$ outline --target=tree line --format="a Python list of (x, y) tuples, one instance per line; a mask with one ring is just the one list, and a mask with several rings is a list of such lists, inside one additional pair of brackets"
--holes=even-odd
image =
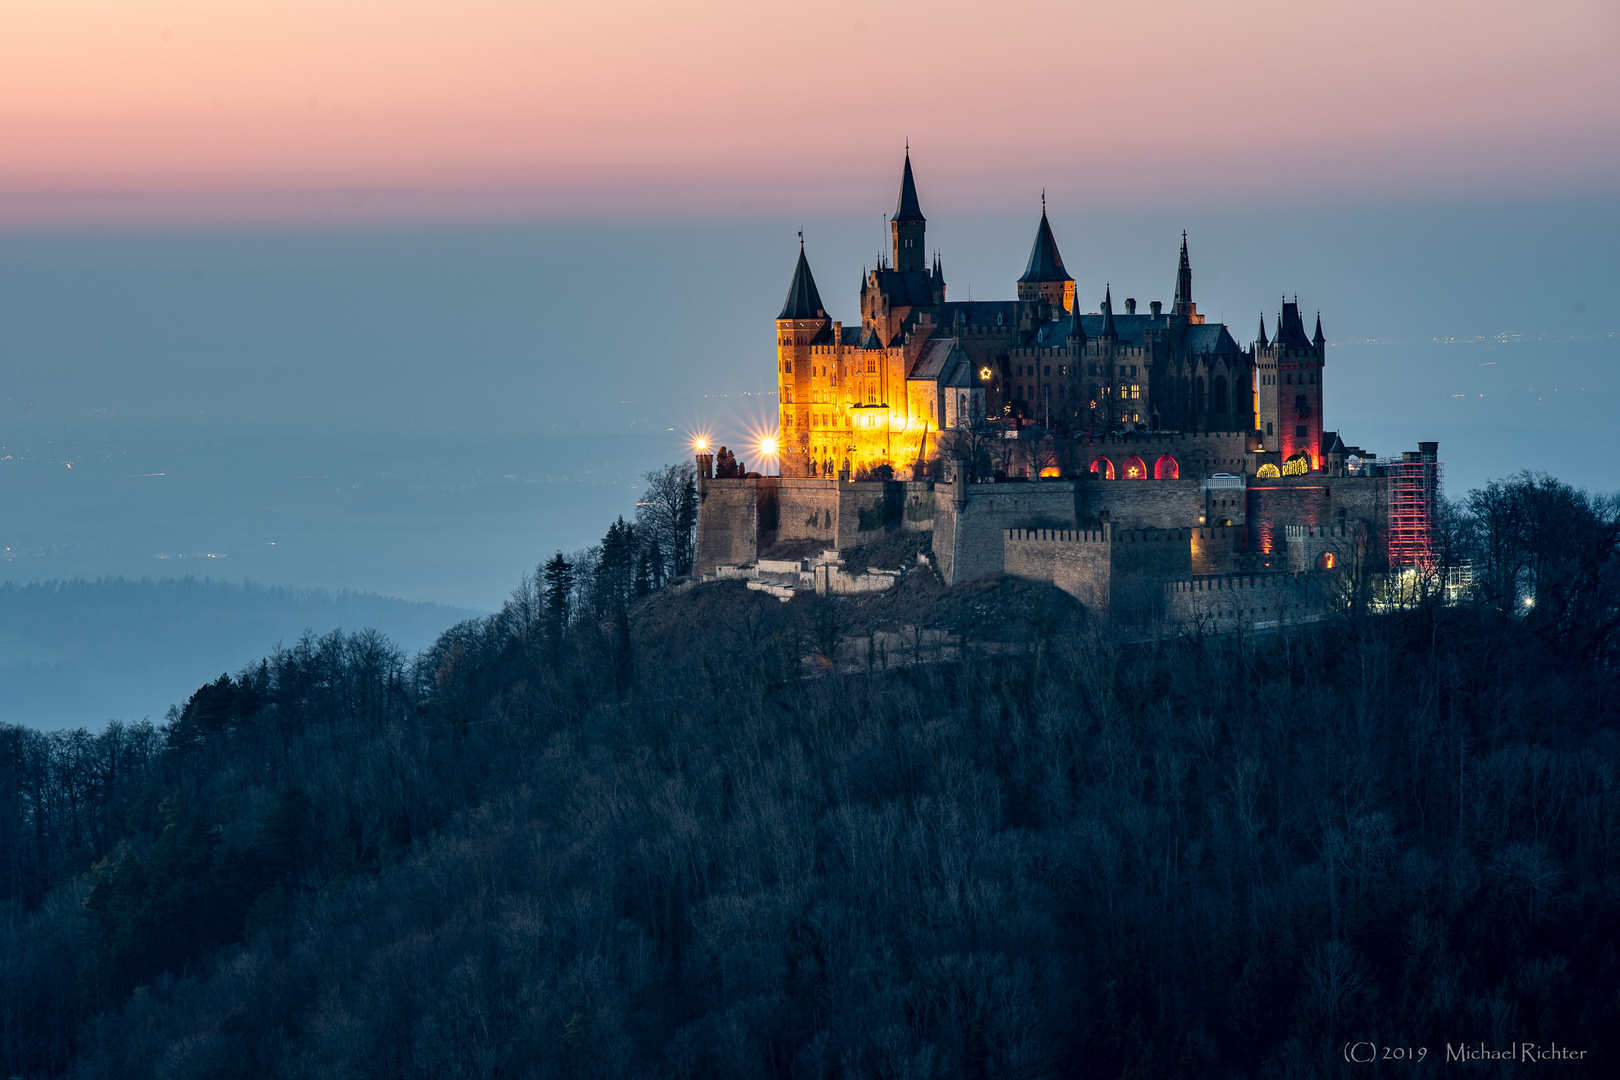
[[(1458, 509), (1516, 571), (1452, 604), (1438, 591), (1402, 609), (1250, 635), (1124, 642), (1055, 601), (1034, 605), (996, 650), (967, 638), (960, 661), (833, 673), (815, 659), (849, 609), (823, 597), (783, 604), (729, 582), (678, 593), (596, 585), (601, 558), (549, 559), (496, 614), (459, 624), (414, 658), (369, 633), (311, 636), (199, 691), (162, 724), (110, 727), (100, 734), (4, 731), (8, 913), (0, 935), (0, 1067), (22, 1076), (1340, 1076), (1345, 1039), (1392, 1045), (1533, 1041), (1585, 1048), (1596, 1076), (1618, 1053), (1620, 961), (1610, 930), (1620, 916), (1620, 788), (1614, 634), (1600, 629), (1619, 604), (1612, 503), (1525, 475)], [(963, 626), (970, 597), (945, 594), (941, 624)], [(1486, 516), (1501, 496), (1537, 509)], [(1554, 534), (1593, 546), (1543, 551)]]

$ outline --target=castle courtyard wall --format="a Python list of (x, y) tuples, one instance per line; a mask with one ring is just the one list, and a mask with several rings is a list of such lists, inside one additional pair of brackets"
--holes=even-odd
[(729, 478), (707, 480), (702, 484), (693, 572), (700, 574), (713, 572), (717, 566), (747, 564), (757, 557), (760, 548), (759, 479)]
[(1005, 573), (1005, 532), (1010, 529), (1026, 529), (1043, 525), (1073, 528), (1078, 516), (1079, 492), (1082, 482), (1070, 480), (1041, 480), (1020, 482), (937, 484), (934, 490), (934, 551), (941, 575), (947, 584), (955, 584), (980, 575)]

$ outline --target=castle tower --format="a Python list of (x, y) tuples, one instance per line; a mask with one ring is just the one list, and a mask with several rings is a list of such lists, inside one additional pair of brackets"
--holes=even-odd
[(1284, 301), (1278, 319), (1275, 338), (1269, 345), (1265, 342), (1263, 319), (1261, 339), (1254, 346), (1259, 406), (1257, 419), (1264, 449), (1277, 454), (1279, 462), (1284, 463), (1302, 454), (1313, 471), (1322, 468), (1322, 448), (1325, 342), (1318, 316), (1315, 338), (1307, 335), (1297, 302)]
[(1195, 303), (1192, 298), (1192, 279), (1186, 235), (1184, 230), (1180, 253), (1174, 301), (1171, 313), (1173, 317), (1186, 318), (1190, 324), (1204, 324), (1204, 317), (1198, 314)]
[(909, 157), (909, 145), (906, 152), (901, 185), (896, 211), (891, 220), (891, 235), (893, 246), (893, 269), (902, 272), (927, 270), (924, 247), (926, 219), (921, 212)]
[(812, 379), (811, 347), (830, 340), (830, 321), (827, 317), (805, 253), (801, 234), (801, 249), (785, 302), (776, 320), (778, 361), (780, 462), (783, 475), (801, 475), (807, 471), (810, 458)]
[(1017, 298), (1022, 301), (1044, 301), (1053, 305), (1054, 309), (1074, 311), (1074, 280), (1066, 271), (1047, 217), (1044, 192), (1042, 198), (1042, 213), (1035, 240), (1024, 273), (1017, 281)]

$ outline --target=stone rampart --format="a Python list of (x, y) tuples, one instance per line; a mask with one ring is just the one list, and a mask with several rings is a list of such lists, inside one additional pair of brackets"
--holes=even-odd
[(1167, 578), (1186, 577), (1190, 569), (1190, 529), (1121, 529), (1109, 524), (1095, 530), (1005, 530), (1003, 537), (1005, 571), (1016, 576), (1047, 582), (1075, 597), (1090, 610), (1122, 622), (1136, 623), (1153, 620), (1162, 613), (1162, 586)]
[(1075, 526), (1081, 482), (1070, 480), (1037, 480), (996, 483), (942, 483), (935, 486), (933, 549), (942, 578), (949, 586), (980, 575), (1005, 573), (1005, 532), (1010, 529)]
[(1267, 573), (1200, 576), (1164, 584), (1163, 608), (1167, 623), (1200, 632), (1227, 632), (1243, 629), (1263, 629), (1319, 619), (1326, 610), (1334, 577), (1324, 573)]

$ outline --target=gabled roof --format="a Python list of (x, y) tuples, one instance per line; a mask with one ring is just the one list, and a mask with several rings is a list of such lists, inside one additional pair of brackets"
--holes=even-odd
[(1233, 354), (1241, 351), (1223, 323), (1205, 323), (1187, 326), (1181, 339), (1180, 348), (1183, 352), (1193, 354)]
[(824, 318), (825, 312), (801, 243), (801, 248), (792, 281), (783, 307), (777, 320)]
[(912, 306), (933, 306), (934, 292), (933, 281), (928, 271), (910, 271), (878, 270), (876, 274), (878, 290), (889, 299), (890, 307)]
[(907, 379), (936, 381), (945, 370), (952, 353), (959, 347), (955, 338), (948, 337), (929, 339), (925, 344)]
[(926, 220), (921, 212), (910, 162), (908, 149), (906, 154), (900, 191), (896, 211), (892, 220), (898, 222)]
[(1046, 214), (1044, 208), (1024, 274), (1017, 280), (1021, 282), (1049, 282), (1074, 280), (1066, 271)]
[(861, 346), (864, 349), (878, 350), (884, 347), (876, 332), (875, 327), (869, 327), (863, 340)]

